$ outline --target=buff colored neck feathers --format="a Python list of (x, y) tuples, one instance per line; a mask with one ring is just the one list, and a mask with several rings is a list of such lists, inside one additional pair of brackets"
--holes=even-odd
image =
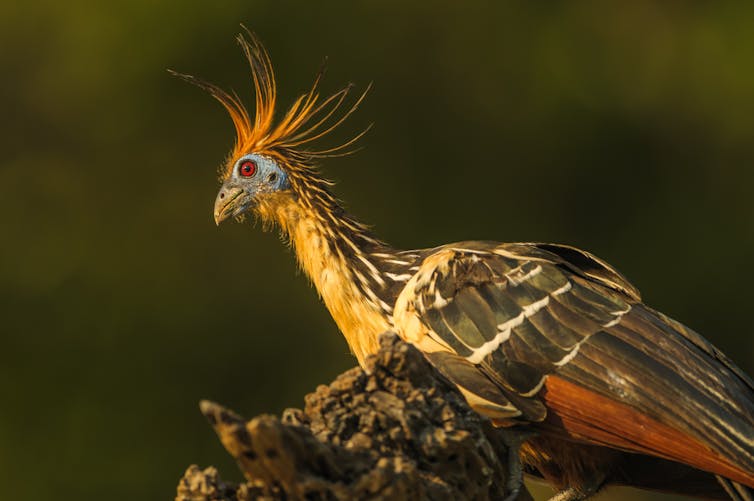
[(299, 265), (311, 280), (347, 341), (351, 350), (363, 367), (366, 356), (377, 351), (379, 334), (391, 328), (382, 312), (367, 301), (363, 294), (356, 286), (352, 271), (352, 263), (343, 254), (333, 240), (338, 237), (336, 230), (325, 224), (315, 211), (305, 206), (291, 191), (267, 198), (258, 208), (258, 212), (267, 225), (271, 222), (278, 224), (293, 246)]

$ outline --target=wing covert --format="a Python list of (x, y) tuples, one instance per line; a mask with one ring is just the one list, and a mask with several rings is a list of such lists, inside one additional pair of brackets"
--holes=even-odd
[[(491, 382), (505, 403), (515, 405), (518, 412), (509, 414), (522, 420), (537, 421), (544, 419), (546, 413), (537, 396), (547, 375), (571, 359), (585, 339), (616, 319), (630, 307), (621, 295), (603, 296), (591, 290), (585, 279), (568, 275), (557, 263), (544, 258), (544, 253), (531, 257), (512, 251), (508, 247), (490, 243), (486, 248), (475, 242), (471, 248), (458, 244), (438, 249), (425, 260), (399, 296), (394, 317), (399, 333), (427, 353), (444, 352), (452, 354), (456, 365), (462, 363), (474, 369), (463, 371), (463, 382), (456, 382), (468, 389), (476, 386), (469, 381), (476, 378), (486, 389)], [(436, 355), (434, 363), (439, 367), (448, 363), (449, 357)]]

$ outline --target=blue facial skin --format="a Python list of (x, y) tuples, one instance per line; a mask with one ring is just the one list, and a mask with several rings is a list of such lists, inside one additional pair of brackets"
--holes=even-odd
[[(287, 174), (281, 169), (277, 165), (271, 158), (255, 154), (248, 154), (238, 159), (234, 167), (231, 179), (235, 181), (253, 196), (259, 193), (268, 193), (286, 189), (289, 187)], [(256, 166), (256, 172), (251, 176), (243, 176), (240, 171), (242, 165), (248, 161), (253, 162)]]
[[(260, 195), (288, 189), (290, 186), (287, 174), (281, 169), (273, 159), (257, 154), (248, 154), (238, 159), (235, 164), (231, 175), (223, 184), (216, 198), (214, 210), (214, 216), (216, 225), (228, 218), (237, 216), (245, 212), (254, 205), (255, 199)], [(243, 175), (243, 167), (250, 162), (254, 165), (253, 174), (249, 175)]]

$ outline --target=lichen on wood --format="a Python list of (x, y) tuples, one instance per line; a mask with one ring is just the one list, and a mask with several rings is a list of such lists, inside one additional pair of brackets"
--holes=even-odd
[(200, 469), (192, 464), (178, 485), (177, 501), (263, 500), (294, 499), (321, 500), (384, 499), (397, 500), (436, 499), (458, 500), (531, 499), (524, 487), (517, 493), (516, 480), (520, 478), (520, 471), (509, 471), (516, 466), (514, 444), (522, 438), (511, 431), (496, 429), (487, 420), (470, 409), (456, 388), (442, 378), (417, 350), (389, 333), (381, 337), (379, 352), (367, 360), (366, 370), (357, 367), (342, 374), (328, 386), (322, 385), (306, 397), (304, 410), (287, 409), (280, 418), (264, 414), (248, 421), (215, 403), (204, 401), (199, 405), (228, 451), (236, 460), (246, 479), (245, 483), (234, 485), (223, 482), (214, 468)]

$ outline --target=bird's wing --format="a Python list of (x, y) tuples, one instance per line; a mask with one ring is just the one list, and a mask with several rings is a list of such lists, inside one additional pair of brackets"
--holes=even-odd
[(422, 349), (443, 374), (459, 386), (473, 407), (500, 423), (539, 422), (539, 426), (572, 439), (671, 459), (754, 486), (754, 390), (750, 379), (705, 340), (682, 325), (642, 305), (638, 291), (617, 272), (593, 256), (573, 248), (543, 244), (499, 244), (475, 242), (442, 247), (429, 254), (398, 297), (393, 319), (400, 335)]

